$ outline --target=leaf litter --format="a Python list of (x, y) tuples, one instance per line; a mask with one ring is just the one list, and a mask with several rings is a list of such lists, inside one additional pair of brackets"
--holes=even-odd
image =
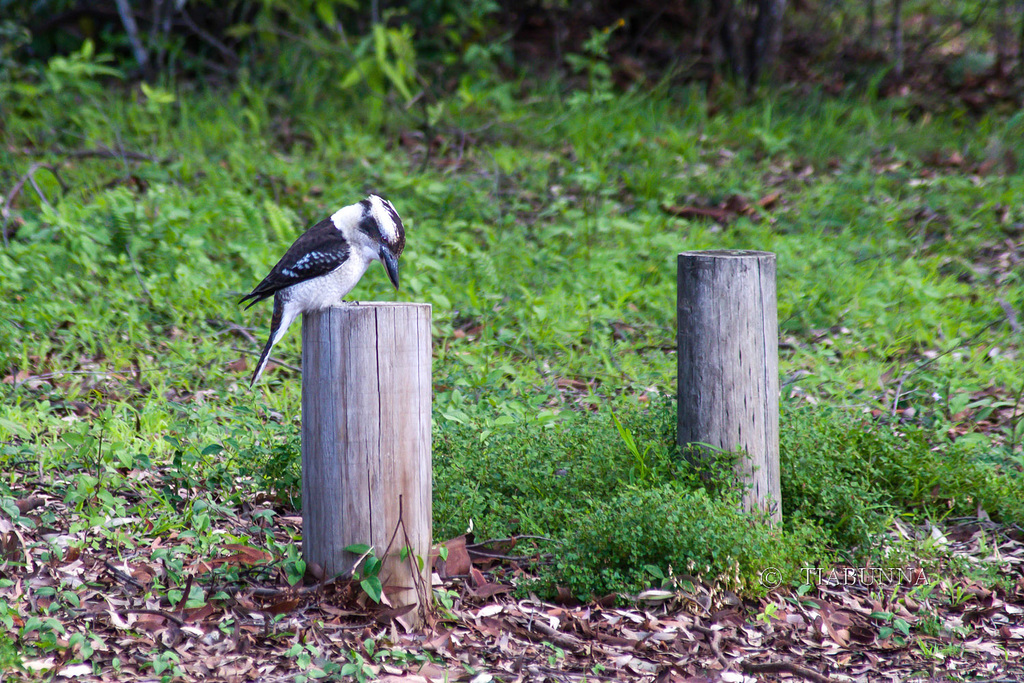
[[(919, 530), (896, 522), (892, 541), (926, 538), (958, 561), (939, 568), (914, 566), (894, 575), (866, 568), (835, 566), (810, 571), (801, 590), (778, 589), (757, 600), (715, 591), (696, 577), (626, 596), (582, 603), (560, 590), (558, 602), (542, 600), (529, 591), (530, 567), (537, 558), (531, 538), (512, 538), (473, 544), (465, 535), (445, 542), (434, 558), (435, 608), (422, 632), (407, 628), (400, 611), (373, 603), (355, 582), (342, 580), (290, 584), (281, 559), (238, 533), (260, 519), (259, 508), (220, 517), (215, 533), (233, 541), (210, 547), (175, 531), (160, 535), (141, 533), (132, 552), (105, 541), (52, 491), (40, 489), (15, 504), (21, 519), (0, 518), (0, 600), (9, 605), (2, 620), (7, 638), (23, 649), (22, 670), (8, 679), (77, 680), (272, 681), (356, 674), (385, 681), (577, 681), (628, 680), (657, 682), (945, 680), (949, 676), (1019, 681), (1024, 671), (1024, 529), (997, 525), (981, 516)], [(301, 518), (283, 516), (263, 529), (285, 545), (301, 535)], [(957, 568), (997, 567), (998, 579), (986, 587)], [(92, 521), (144, 530), (144, 519), (127, 517)], [(56, 521), (45, 527), (39, 515), (48, 509)]]

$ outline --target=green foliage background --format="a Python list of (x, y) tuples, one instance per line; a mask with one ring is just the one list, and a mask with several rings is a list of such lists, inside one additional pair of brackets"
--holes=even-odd
[[(426, 301), (434, 305), (435, 535), (526, 533), (545, 536), (551, 559), (537, 569), (541, 588), (566, 586), (579, 595), (640, 589), (653, 578), (646, 566), (692, 570), (756, 594), (758, 572), (773, 565), (793, 578), (801, 565), (868, 550), (896, 516), (915, 521), (971, 514), (980, 506), (998, 520), (1022, 522), (1018, 339), (1003, 310), (1024, 307), (1015, 246), (1024, 224), (1021, 177), (1000, 160), (1018, 152), (1024, 124), (1020, 113), (973, 115), (955, 108), (922, 115), (907, 101), (852, 90), (840, 97), (782, 89), (750, 102), (724, 84), (711, 101), (700, 87), (663, 83), (616, 91), (598, 39), (574, 60), (587, 85), (570, 91), (557, 81), (498, 76), (499, 54), (465, 43), (450, 91), (420, 93), (423, 62), (409, 28), (396, 23), (340, 46), (317, 34), (302, 42), (264, 42), (223, 86), (166, 78), (136, 83), (90, 43), (40, 64), (5, 60), (0, 83), (0, 184), (10, 197), (0, 269), (0, 372), (6, 379), (0, 429), (5, 511), (30, 483), (13, 463), (38, 462), (49, 482), (60, 481), (66, 504), (89, 520), (111, 514), (140, 520), (87, 541), (132, 547), (144, 537), (184, 530), (211, 551), (222, 541), (210, 532), (225, 510), (269, 498), (268, 515), (297, 506), (299, 378), (279, 368), (251, 393), (237, 361), (259, 350), (239, 329), (263, 337), (268, 310), (241, 311), (236, 304), (306, 226), (372, 190), (384, 191), (403, 215), (409, 234), (398, 295), (377, 268), (353, 292), (354, 298)], [(719, 472), (694, 472), (672, 445), (674, 374), (675, 253), (702, 248), (762, 249), (777, 252), (784, 381), (784, 530), (736, 512), (737, 494)], [(748, 204), (777, 193), (777, 200), (722, 225), (674, 217), (666, 206)], [(275, 353), (296, 363), (299, 338), (294, 329)], [(975, 170), (932, 163), (956, 153)]]

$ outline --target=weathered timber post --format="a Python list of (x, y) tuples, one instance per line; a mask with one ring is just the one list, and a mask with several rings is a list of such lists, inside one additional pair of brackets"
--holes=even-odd
[(774, 253), (753, 251), (696, 251), (679, 253), (677, 302), (678, 402), (678, 443), (683, 446), (700, 442), (722, 450), (746, 452), (736, 466), (740, 482), (749, 488), (744, 497), (744, 508), (770, 510), (774, 521), (781, 521), (781, 493), (778, 436), (779, 398), (776, 281), (776, 262)]
[[(370, 544), (384, 564), (379, 575), (388, 598), (394, 606), (418, 604), (416, 584), (430, 596), (430, 563), (432, 499), (431, 438), (431, 309), (429, 304), (371, 302), (338, 306), (303, 315), (302, 431), (303, 529), (305, 561), (321, 565), (326, 576), (350, 575), (358, 556), (343, 550), (351, 544)], [(419, 626), (425, 605), (404, 618)], [(408, 545), (411, 556), (402, 561), (400, 553)], [(422, 558), (423, 570), (412, 570), (417, 558)]]

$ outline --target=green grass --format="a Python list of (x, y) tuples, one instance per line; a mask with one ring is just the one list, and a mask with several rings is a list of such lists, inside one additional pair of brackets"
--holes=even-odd
[[(912, 116), (893, 104), (851, 99), (773, 97), (708, 113), (710, 104), (699, 90), (662, 87), (608, 98), (567, 96), (552, 85), (494, 83), (474, 96), (443, 102), (443, 123), (429, 129), (430, 157), (414, 135), (424, 122), (400, 107), (386, 107), (383, 122), (363, 120), (352, 93), (298, 83), (281, 92), (253, 76), (224, 91), (165, 85), (164, 98), (64, 74), (61, 88), (40, 83), (33, 94), (8, 93), (3, 110), (0, 186), (10, 188), (38, 159), (54, 167), (34, 171), (44, 202), (27, 183), (12, 205), (13, 237), (0, 256), (0, 374), (6, 377), (0, 423), (5, 463), (33, 461), (84, 523), (106, 513), (146, 520), (103, 541), (128, 546), (172, 531), (192, 534), (211, 553), (223, 540), (211, 532), (220, 516), (262, 493), (283, 511), (297, 504), (299, 377), (279, 367), (252, 393), (237, 359), (252, 361), (269, 321), (269, 306), (242, 312), (236, 299), (256, 284), (304, 227), (375, 188), (389, 195), (409, 229), (399, 294), (393, 293), (381, 269), (370, 270), (352, 297), (425, 301), (434, 305), (435, 535), (455, 535), (472, 523), (482, 537), (517, 532), (550, 536), (564, 549), (544, 576), (577, 592), (636, 589), (648, 578), (643, 565), (701, 565), (717, 576), (739, 571), (737, 586), (752, 589), (758, 567), (770, 561), (786, 566), (869, 543), (894, 515), (934, 519), (983, 507), (994, 517), (1020, 522), (1020, 416), (1006, 406), (1020, 393), (1019, 341), (997, 300), (1024, 308), (1014, 249), (1024, 221), (1024, 180), (997, 164), (987, 175), (968, 172), (1022, 134), (1023, 117)], [(671, 419), (646, 417), (641, 408), (675, 392), (675, 254), (701, 248), (751, 248), (777, 252), (780, 326), (783, 344), (787, 527), (782, 536), (756, 523), (740, 533), (728, 488), (693, 479), (672, 449)], [(737, 194), (752, 202), (779, 192), (774, 205), (721, 226), (671, 217), (664, 204), (718, 205)], [(30, 156), (18, 150), (90, 149), (122, 145), (162, 161)], [(612, 409), (654, 448), (639, 462), (614, 428)], [(13, 464), (1, 482), (7, 504), (35, 484)], [(947, 430), (994, 415), (1000, 419), (951, 447)], [(297, 364), (300, 336), (294, 328), (274, 354)], [(867, 418), (865, 408), (889, 416), (897, 390), (905, 426)], [(284, 558), (287, 552), (255, 533), (244, 538)], [(967, 160), (961, 168), (933, 164), (955, 151)], [(695, 535), (722, 541), (689, 546)], [(652, 532), (665, 519), (676, 531)], [(806, 413), (809, 400), (829, 409)]]

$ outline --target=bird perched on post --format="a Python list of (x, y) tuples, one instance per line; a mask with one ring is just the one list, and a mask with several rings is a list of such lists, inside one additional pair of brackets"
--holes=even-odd
[(271, 271), (240, 303), (252, 300), (246, 309), (267, 298), (274, 296), (274, 305), (269, 338), (252, 377), (250, 386), (254, 385), (263, 372), (272, 348), (282, 337), (293, 320), (301, 313), (319, 310), (338, 303), (352, 290), (373, 261), (381, 261), (392, 284), (399, 289), (399, 260), (405, 245), (404, 226), (392, 203), (372, 193), (366, 199), (342, 209), (311, 227), (295, 241)]

